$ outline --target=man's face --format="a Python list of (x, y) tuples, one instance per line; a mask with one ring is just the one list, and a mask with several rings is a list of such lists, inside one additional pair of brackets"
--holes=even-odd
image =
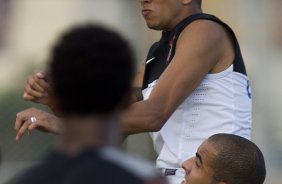
[(174, 28), (178, 22), (182, 21), (184, 8), (183, 3), (179, 0), (139, 0), (141, 5), (141, 12), (149, 28), (157, 30), (168, 30)]
[(195, 157), (189, 159), (184, 162), (182, 167), (184, 168), (186, 174), (185, 177), (185, 181), (182, 182), (182, 184), (213, 184), (218, 183), (214, 180), (213, 176), (214, 174), (211, 166), (212, 162), (216, 157), (217, 152), (215, 148), (212, 144), (207, 141), (205, 141), (199, 147)]

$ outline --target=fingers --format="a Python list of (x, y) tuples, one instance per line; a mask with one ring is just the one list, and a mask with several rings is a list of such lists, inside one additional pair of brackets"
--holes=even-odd
[(37, 77), (41, 79), (46, 79), (47, 77), (47, 75), (45, 71), (41, 70), (42, 71), (36, 71), (34, 72), (36, 76)]
[[(48, 132), (56, 134), (60, 134), (63, 133), (64, 128), (61, 123), (59, 119), (55, 116), (51, 114), (41, 110), (34, 108), (30, 108), (25, 110), (18, 113), (17, 114), (15, 123), (16, 139), (16, 140), (20, 140), (23, 135), (27, 132), (30, 134), (34, 129), (36, 129), (44, 132)], [(34, 119), (33, 122), (31, 122), (31, 117), (35, 118)]]
[(49, 89), (50, 86), (47, 79), (48, 77), (46, 72), (42, 70), (43, 71), (34, 72), (34, 79), (38, 84), (38, 85), (44, 89), (45, 92), (48, 88)]
[(40, 81), (44, 81), (44, 79), (40, 78), (38, 78), (36, 74), (38, 73), (35, 73), (33, 74), (32, 75), (28, 77), (27, 84), (25, 85), (29, 85), (31, 89), (36, 90), (40, 92), (44, 92), (45, 88), (44, 90), (43, 86), (40, 85)]
[(36, 100), (35, 96), (30, 95), (27, 93), (25, 91), (22, 97), (24, 100), (29, 101), (36, 101)]
[(31, 134), (33, 130), (37, 128), (38, 126), (39, 125), (35, 123), (31, 123), (28, 127), (28, 134)]
[[(35, 127), (34, 128), (34, 123), (32, 123), (30, 119), (26, 119), (21, 116), (17, 116), (15, 125), (16, 135), (16, 139), (18, 142), (23, 135), (27, 130), (30, 134), (31, 132)], [(33, 124), (33, 128), (32, 126)]]
[(26, 84), (24, 88), (24, 92), (23, 96), (24, 100), (28, 100), (33, 99), (46, 97), (48, 95), (47, 92), (43, 91), (45, 90), (40, 91), (37, 89), (32, 88), (32, 85), (31, 87), (28, 83), (27, 86)]
[(32, 123), (30, 118), (34, 112), (35, 111), (34, 108), (31, 108), (24, 111), (17, 113), (16, 117), (15, 128), (14, 126), (16, 133), (16, 140), (19, 141), (24, 134), (26, 132), (30, 133), (37, 127), (37, 123)]
[(15, 126), (14, 128), (16, 132), (18, 132), (24, 121), (22, 119), (20, 115), (20, 113), (17, 113), (16, 117)]
[(27, 121), (23, 122), (22, 126), (21, 126), (16, 135), (16, 140), (19, 141), (22, 136), (23, 136), (26, 131), (27, 131), (31, 132), (32, 130), (33, 129), (29, 129), (29, 125), (30, 126), (33, 124), (29, 121), (31, 120), (25, 120)]
[(46, 97), (48, 94), (49, 85), (46, 79), (46, 75), (45, 72), (41, 71), (37, 72), (35, 72), (31, 75), (28, 78), (24, 86), (24, 90), (23, 99), (25, 100), (29, 100), (33, 101), (39, 98)]

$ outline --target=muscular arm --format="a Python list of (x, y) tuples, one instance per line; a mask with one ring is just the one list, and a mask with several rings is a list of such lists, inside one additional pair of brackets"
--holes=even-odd
[[(206, 74), (210, 72), (212, 73), (221, 71), (228, 67), (233, 62), (234, 54), (231, 41), (223, 28), (216, 23), (204, 20), (194, 22), (184, 29), (179, 38), (177, 43), (175, 56), (167, 68), (160, 77), (157, 84), (148, 99), (144, 101), (139, 101), (132, 104), (122, 115), (121, 124), (123, 134), (126, 135), (137, 133), (159, 131), (178, 106), (187, 98), (200, 83)], [(60, 134), (63, 132), (62, 124), (59, 119), (52, 115), (47, 113), (40, 113), (40, 110), (32, 109), (28, 109), (20, 112), (15, 124), (15, 128), (17, 133), (17, 139), (19, 139), (27, 129), (30, 133), (34, 129), (41, 129), (48, 132)], [(135, 82), (135, 86), (141, 86), (144, 72), (144, 68), (138, 72)], [(25, 96), (26, 100), (32, 100), (40, 103), (37, 98), (46, 98), (44, 97), (39, 97), (34, 94), (34, 87), (28, 94), (35, 97), (30, 99)], [(33, 124), (29, 121), (31, 116), (36, 116), (39, 123)], [(46, 118), (51, 120), (46, 122)]]
[(193, 91), (201, 82), (207, 73), (214, 71), (219, 71), (224, 69), (228, 63), (221, 62), (225, 48), (224, 41), (226, 37), (224, 29), (216, 23), (204, 20), (194, 22), (184, 29), (179, 38), (177, 43), (175, 55), (171, 62), (159, 79), (148, 100), (142, 101), (135, 103), (123, 114), (122, 125), (122, 130), (124, 134), (132, 134), (136, 133), (157, 131), (161, 129), (161, 128), (176, 109)]
[(143, 100), (142, 90), (143, 80), (145, 69), (145, 63), (142, 63), (140, 67), (139, 68), (139, 69), (136, 74), (133, 85), (133, 102), (137, 102)]

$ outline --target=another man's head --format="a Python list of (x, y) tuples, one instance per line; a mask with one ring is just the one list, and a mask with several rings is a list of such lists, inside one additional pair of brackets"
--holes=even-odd
[(262, 153), (258, 147), (252, 142), (246, 139), (236, 135), (228, 134), (215, 134), (202, 143), (198, 149), (196, 156), (188, 160), (183, 163), (183, 167), (186, 173), (185, 179), (187, 184), (218, 184), (216, 183), (225, 184), (262, 184), (264, 181), (266, 173), (264, 158)]
[(114, 32), (98, 26), (89, 25), (85, 25), (73, 29), (65, 33), (55, 45), (51, 54), (49, 66), (49, 70), (53, 87), (56, 104), (60, 113), (71, 115), (106, 115), (114, 112), (122, 106), (129, 94), (134, 73), (134, 61), (133, 56), (128, 44), (121, 36)]
[(172, 29), (181, 21), (185, 18), (192, 14), (198, 13), (201, 12), (201, 0), (140, 0), (142, 12), (142, 14), (149, 28), (157, 30), (168, 30)]

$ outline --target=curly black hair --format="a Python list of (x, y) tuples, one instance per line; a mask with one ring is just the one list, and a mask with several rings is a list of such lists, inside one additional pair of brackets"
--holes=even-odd
[(130, 89), (135, 71), (134, 59), (133, 54), (128, 43), (121, 35), (102, 26), (88, 24), (78, 26), (64, 33), (53, 48), (49, 62), (49, 69), (54, 95), (59, 103), (60, 113), (65, 114), (106, 114), (110, 113), (119, 107), (121, 101)]

